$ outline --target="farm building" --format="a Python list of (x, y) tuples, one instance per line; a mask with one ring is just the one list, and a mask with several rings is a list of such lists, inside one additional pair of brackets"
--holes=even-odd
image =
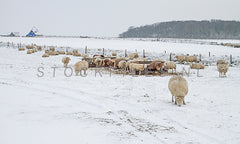
[(33, 27), (30, 32), (25, 36), (28, 37), (33, 37), (38, 36), (42, 36), (39, 32), (37, 28), (35, 27)]
[(11, 37), (16, 37), (20, 36), (19, 32), (12, 32), (8, 35)]

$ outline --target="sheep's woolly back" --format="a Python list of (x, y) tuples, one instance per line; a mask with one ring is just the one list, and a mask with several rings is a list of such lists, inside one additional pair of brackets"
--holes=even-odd
[(220, 64), (228, 64), (226, 60), (218, 60), (217, 62), (217, 66)]
[(174, 76), (169, 80), (168, 87), (170, 91), (173, 96), (180, 96), (185, 97), (187, 95), (188, 91), (188, 84), (186, 80), (186, 79), (181, 76)]
[(165, 63), (165, 60), (161, 59), (154, 59), (153, 62), (158, 62)]
[(204, 65), (199, 63), (193, 64), (193, 62), (190, 66), (191, 69), (204, 69)]
[(112, 53), (112, 56), (117, 56), (117, 53)]
[(164, 65), (166, 69), (176, 69), (176, 63), (175, 63), (171, 61), (167, 62), (165, 62)]
[(46, 53), (41, 56), (43, 57), (49, 57), (49, 55), (50, 54)]
[(128, 54), (130, 55), (128, 56), (130, 60), (135, 59), (133, 58), (138, 58), (138, 56), (139, 58), (138, 53), (130, 53), (132, 54)]
[(83, 69), (87, 69), (88, 67), (88, 62), (86, 61), (80, 61), (78, 62), (74, 65), (75, 69), (75, 71), (81, 71)]
[(125, 68), (126, 68), (126, 61), (125, 60), (121, 60), (118, 65), (118, 67), (122, 69)]
[(185, 60), (185, 56), (183, 55), (178, 55), (180, 56), (176, 56), (176, 57), (179, 62), (183, 62)]

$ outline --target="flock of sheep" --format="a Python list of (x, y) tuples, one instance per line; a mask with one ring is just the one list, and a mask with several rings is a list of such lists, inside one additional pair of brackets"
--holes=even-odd
[[(133, 73), (141, 75), (142, 73), (147, 71), (152, 74), (155, 73), (166, 73), (170, 70), (176, 74), (176, 63), (172, 61), (167, 61), (160, 59), (153, 59), (150, 61), (148, 61), (144, 58), (139, 58), (139, 55), (136, 53), (132, 53), (127, 56), (129, 57), (117, 57), (117, 53), (112, 53), (112, 55), (94, 55), (91, 58), (89, 55), (85, 54), (82, 55), (77, 52), (79, 51), (75, 49), (71, 52), (59, 51), (55, 51), (55, 47), (49, 47), (41, 57), (48, 57), (52, 55), (65, 55), (81, 56), (82, 60), (75, 63), (74, 68), (76, 76), (83, 70), (85, 75), (88, 68), (91, 67), (98, 67), (96, 68), (104, 67), (108, 67), (112, 68), (116, 70), (121, 70), (128, 73)], [(175, 103), (179, 106), (185, 103), (184, 98), (188, 92), (188, 84), (185, 78), (179, 75), (175, 75), (169, 80), (168, 87), (172, 95), (172, 102), (174, 102), (174, 96), (175, 98)], [(179, 55), (175, 57), (179, 63), (187, 62), (190, 66), (191, 69), (204, 69), (204, 65), (197, 62), (197, 56)], [(217, 60), (217, 68), (219, 72), (219, 77), (224, 76), (226, 77), (226, 73), (228, 70), (228, 64), (226, 60)], [(26, 45), (27, 54), (31, 54), (38, 51), (42, 50), (42, 46), (32, 45)], [(62, 62), (66, 68), (71, 60), (69, 56), (63, 56)], [(24, 51), (26, 48), (19, 48), (18, 51)]]

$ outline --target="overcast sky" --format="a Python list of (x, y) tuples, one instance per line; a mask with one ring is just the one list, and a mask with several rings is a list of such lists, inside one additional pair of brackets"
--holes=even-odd
[(208, 20), (212, 19), (235, 20), (240, 21), (240, 0), (0, 0), (1, 7), (0, 8), (0, 34), (6, 34), (12, 32), (20, 32), (21, 35), (26, 35), (33, 26), (36, 26), (43, 35), (68, 35), (77, 36), (81, 35), (96, 36), (115, 36), (127, 30), (129, 26), (138, 26), (160, 22), (175, 20)]

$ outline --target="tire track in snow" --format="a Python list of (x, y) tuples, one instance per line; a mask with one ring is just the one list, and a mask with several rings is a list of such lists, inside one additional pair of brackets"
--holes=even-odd
[(202, 137), (218, 144), (226, 144), (222, 142), (215, 138), (203, 133), (196, 130), (192, 129), (177, 121), (176, 121), (169, 116), (169, 115), (165, 113), (165, 114), (168, 119), (169, 120), (174, 123), (183, 128), (184, 129), (186, 129)]

